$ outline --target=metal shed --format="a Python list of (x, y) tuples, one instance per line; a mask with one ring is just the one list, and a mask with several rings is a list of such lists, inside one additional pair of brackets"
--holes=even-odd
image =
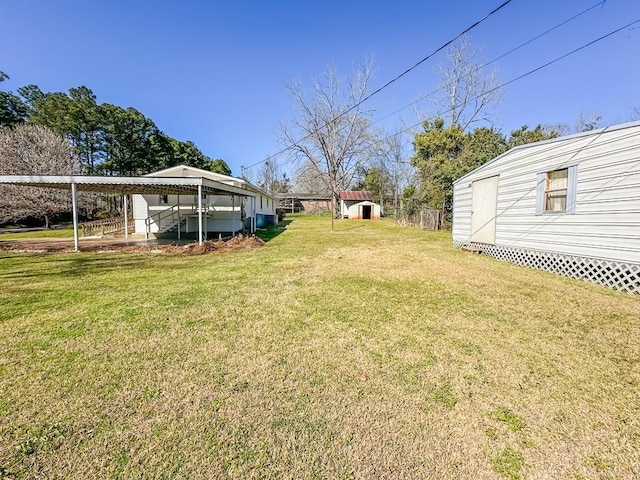
[(344, 191), (339, 193), (341, 212), (341, 217), (355, 220), (359, 219), (378, 220), (381, 218), (382, 210), (380, 204), (373, 202), (374, 198), (372, 193), (367, 191)]
[(348, 218), (354, 220), (380, 220), (380, 205), (373, 202), (367, 201), (363, 201), (349, 206), (348, 211)]
[(455, 247), (473, 249), (499, 259), (572, 277), (584, 279), (631, 292), (640, 292), (640, 121), (516, 147), (455, 181), (453, 207), (453, 242)]

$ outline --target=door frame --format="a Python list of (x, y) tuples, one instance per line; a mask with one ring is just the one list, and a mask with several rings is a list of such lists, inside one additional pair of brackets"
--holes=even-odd
[[(470, 240), (471, 242), (495, 245), (496, 235), (497, 203), (498, 191), (498, 184), (499, 176), (493, 176), (473, 181), (471, 185), (472, 189), (471, 210), (471, 225)], [(478, 212), (478, 207), (482, 207), (482, 210)]]

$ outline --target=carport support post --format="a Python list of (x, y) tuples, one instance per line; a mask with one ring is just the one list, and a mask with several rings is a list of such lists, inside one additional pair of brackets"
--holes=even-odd
[(128, 201), (127, 194), (123, 194), (124, 214), (124, 221), (125, 239), (128, 239)]
[(78, 226), (77, 203), (77, 199), (76, 184), (71, 182), (72, 204), (72, 212), (74, 235), (74, 249), (77, 253), (79, 250)]
[(199, 236), (199, 245), (202, 245), (203, 241), (203, 235), (202, 202), (202, 186), (198, 184), (198, 214)]
[(181, 231), (180, 233), (181, 228), (180, 209), (180, 196), (178, 193), (177, 198), (177, 214), (178, 218), (177, 233), (177, 239), (180, 240)]
[(252, 217), (251, 224), (252, 230), (251, 234), (256, 232), (256, 198), (254, 195), (252, 198), (251, 196), (252, 204)]

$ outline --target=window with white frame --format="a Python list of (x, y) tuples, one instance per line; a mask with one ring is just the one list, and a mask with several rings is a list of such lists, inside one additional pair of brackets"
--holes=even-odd
[(159, 197), (159, 204), (164, 205), (168, 204), (168, 195), (164, 194), (161, 194)]
[(567, 203), (568, 171), (568, 169), (562, 169), (560, 170), (551, 171), (546, 173), (545, 185), (545, 189), (544, 212), (565, 212)]
[(536, 214), (540, 215), (548, 213), (561, 213), (574, 214), (575, 210), (577, 177), (577, 165), (549, 171), (538, 174)]

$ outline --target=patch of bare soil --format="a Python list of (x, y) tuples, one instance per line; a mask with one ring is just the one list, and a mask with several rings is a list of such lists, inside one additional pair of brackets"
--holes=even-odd
[[(199, 255), (213, 253), (225, 253), (240, 250), (257, 248), (263, 246), (265, 242), (256, 236), (247, 236), (239, 235), (228, 240), (204, 241), (201, 245), (193, 243), (183, 245), (169, 244), (162, 245), (158, 244), (137, 243), (137, 244), (102, 241), (80, 241), (80, 250), (84, 252), (124, 252), (170, 254), (178, 254)], [(0, 250), (22, 252), (66, 252), (73, 251), (73, 242), (69, 243), (68, 239), (32, 239), (28, 240), (0, 242)]]
[(185, 254), (196, 255), (212, 253), (222, 253), (255, 248), (263, 246), (265, 242), (256, 236), (246, 236), (238, 235), (226, 241), (204, 241), (201, 245), (194, 243), (183, 245), (142, 245), (124, 248), (125, 251), (142, 252), (149, 252), (169, 254)]

